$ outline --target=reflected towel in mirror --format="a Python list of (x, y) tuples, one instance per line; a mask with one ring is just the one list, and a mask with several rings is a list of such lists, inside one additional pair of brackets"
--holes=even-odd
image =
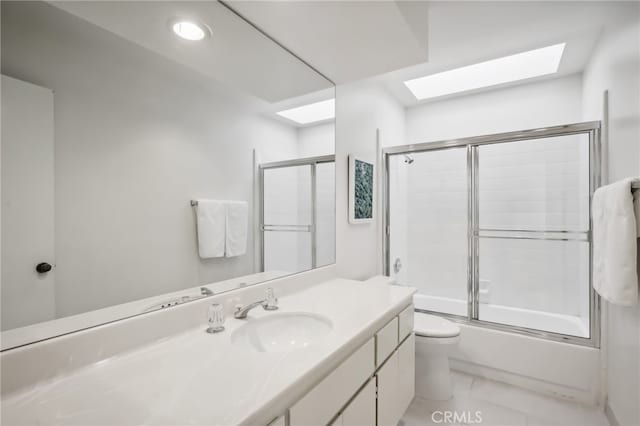
[(200, 258), (204, 259), (218, 257), (223, 257), (225, 254), (225, 246), (226, 206), (226, 202), (215, 200), (198, 200), (196, 207), (198, 247)]
[(245, 254), (247, 245), (248, 215), (248, 204), (244, 201), (228, 201), (226, 205), (226, 223), (225, 254), (226, 257), (232, 257)]

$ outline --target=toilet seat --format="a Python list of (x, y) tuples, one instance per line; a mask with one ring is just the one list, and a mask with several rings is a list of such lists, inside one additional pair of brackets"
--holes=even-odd
[(416, 335), (429, 338), (443, 338), (447, 339), (456, 337), (460, 335), (460, 327), (453, 322), (439, 316), (427, 314), (419, 312), (414, 312), (414, 331)]

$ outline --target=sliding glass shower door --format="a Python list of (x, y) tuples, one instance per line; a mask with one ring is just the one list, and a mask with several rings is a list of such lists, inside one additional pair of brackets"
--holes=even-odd
[(476, 182), (474, 190), (477, 200), (476, 246), (478, 299), (476, 305), (478, 320), (589, 338), (589, 275), (590, 243), (589, 198), (590, 190), (589, 167), (589, 134), (572, 134), (561, 136), (488, 145), (474, 147)]
[(418, 293), (414, 300), (417, 309), (467, 316), (468, 293), (468, 214), (467, 151), (465, 147), (459, 147), (390, 156), (388, 165), (389, 181), (389, 214), (391, 234), (390, 242), (390, 273), (399, 283), (417, 287)]
[(591, 287), (591, 233), (590, 202), (592, 194), (598, 184), (599, 122), (572, 125), (440, 142), (389, 148), (384, 152), (386, 175), (386, 270), (400, 283), (418, 288), (414, 301), (417, 310), (444, 314), (481, 325), (586, 345), (598, 345), (598, 299)]
[(263, 195), (262, 199), (263, 209), (262, 230), (263, 242), (263, 271), (290, 273), (312, 269), (312, 246), (313, 230), (312, 203), (313, 199), (312, 188), (312, 175), (311, 164), (294, 166), (263, 168)]
[(333, 156), (322, 156), (260, 165), (261, 213), (260, 223), (261, 249), (261, 271), (284, 274), (299, 272), (335, 262), (335, 169)]

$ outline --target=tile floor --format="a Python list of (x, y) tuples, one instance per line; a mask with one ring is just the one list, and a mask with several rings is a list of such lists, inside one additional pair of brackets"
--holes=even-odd
[[(610, 426), (601, 409), (555, 398), (509, 385), (453, 371), (454, 395), (450, 401), (430, 401), (416, 397), (400, 422), (399, 426), (462, 425), (503, 426)], [(457, 423), (450, 419), (444, 422), (443, 414), (437, 412), (432, 419), (434, 411), (455, 411), (464, 417)], [(475, 415), (476, 411), (480, 412), (481, 422)]]

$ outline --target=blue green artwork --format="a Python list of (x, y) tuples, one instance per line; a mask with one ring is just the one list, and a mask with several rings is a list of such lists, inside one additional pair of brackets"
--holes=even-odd
[(361, 219), (373, 219), (373, 164), (356, 159), (355, 158), (354, 171), (354, 216), (356, 220)]

